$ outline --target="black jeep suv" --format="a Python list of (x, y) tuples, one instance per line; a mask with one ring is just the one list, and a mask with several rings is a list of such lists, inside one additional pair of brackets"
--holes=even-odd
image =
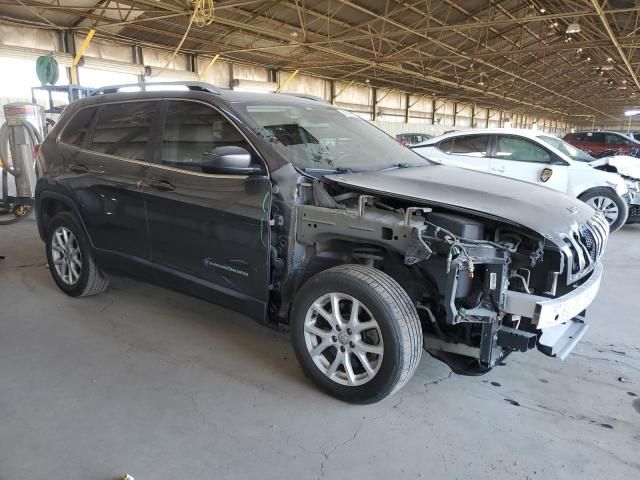
[(548, 189), (477, 172), (432, 164), (358, 117), (312, 97), (223, 91), (199, 83), (158, 85), (154, 91), (128, 91), (120, 87), (105, 88), (69, 106), (39, 149), (36, 201), (37, 218), (53, 279), (66, 294), (77, 296), (96, 294), (108, 287), (104, 271), (130, 275), (215, 302), (271, 325), (289, 325), (294, 348), (305, 373), (321, 388), (340, 399), (361, 403), (375, 402), (397, 391), (415, 373), (423, 347), (461, 372), (485, 372), (511, 352), (537, 348), (545, 354), (565, 358), (585, 332), (584, 311), (598, 291), (602, 270), (600, 259), (608, 237), (607, 221), (584, 203)]

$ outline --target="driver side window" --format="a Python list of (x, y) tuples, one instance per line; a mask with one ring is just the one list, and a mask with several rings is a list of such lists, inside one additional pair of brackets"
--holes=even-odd
[(496, 148), (496, 157), (499, 159), (525, 162), (550, 163), (552, 158), (550, 153), (542, 147), (527, 139), (508, 136), (498, 136)]
[(608, 145), (625, 145), (630, 143), (629, 141), (620, 135), (614, 134), (606, 134), (605, 139), (606, 137), (605, 143)]
[(166, 114), (162, 137), (161, 154), (160, 164), (172, 167), (197, 172), (202, 172), (202, 162), (206, 155), (219, 147), (235, 146), (243, 148), (249, 152), (253, 151), (247, 141), (237, 128), (219, 112), (208, 106), (200, 103), (188, 101), (168, 101)]

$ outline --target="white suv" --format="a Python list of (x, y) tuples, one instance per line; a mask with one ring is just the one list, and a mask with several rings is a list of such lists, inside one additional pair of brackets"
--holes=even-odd
[(628, 188), (624, 179), (617, 174), (596, 169), (578, 157), (583, 153), (560, 139), (540, 131), (496, 128), (491, 129), (456, 131), (432, 139), (412, 147), (414, 151), (424, 157), (439, 163), (490, 173), (544, 186), (580, 199), (603, 213), (609, 222), (611, 231), (617, 230), (626, 222), (629, 210), (628, 201)]

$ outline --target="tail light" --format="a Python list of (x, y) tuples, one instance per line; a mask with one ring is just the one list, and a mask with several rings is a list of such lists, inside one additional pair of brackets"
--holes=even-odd
[(40, 144), (35, 144), (33, 151), (33, 157), (34, 159), (37, 158), (39, 152), (40, 146)]

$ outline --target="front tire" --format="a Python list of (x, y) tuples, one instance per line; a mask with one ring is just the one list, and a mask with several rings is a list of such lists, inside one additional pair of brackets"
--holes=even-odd
[(68, 295), (73, 297), (90, 296), (104, 291), (108, 285), (108, 281), (97, 266), (91, 245), (83, 229), (70, 212), (61, 212), (54, 216), (47, 228), (46, 245), (46, 252), (50, 272), (55, 282), (62, 291)]
[(627, 220), (629, 212), (629, 206), (623, 199), (612, 190), (604, 187), (597, 187), (589, 190), (579, 196), (579, 200), (583, 201), (596, 210), (602, 212), (609, 224), (611, 233), (616, 231), (622, 227)]
[(294, 350), (305, 374), (322, 390), (335, 397), (351, 403), (366, 404), (377, 402), (398, 391), (413, 375), (420, 361), (422, 352), (422, 331), (418, 315), (412, 301), (402, 287), (388, 275), (371, 267), (350, 264), (335, 267), (317, 274), (306, 282), (296, 297), (290, 317), (291, 331)]

